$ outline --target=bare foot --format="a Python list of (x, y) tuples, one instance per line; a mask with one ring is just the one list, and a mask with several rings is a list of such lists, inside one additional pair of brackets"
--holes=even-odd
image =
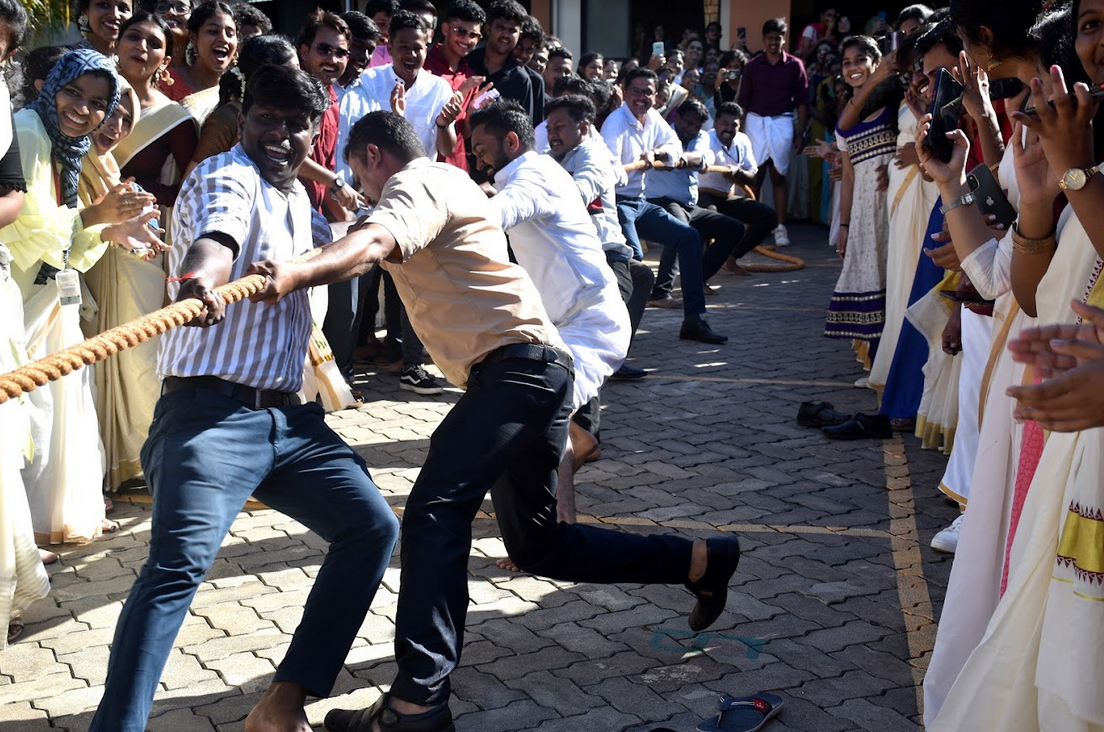
[(287, 682), (273, 682), (260, 701), (250, 712), (245, 722), (246, 732), (313, 732), (304, 711), (304, 703), (306, 696), (306, 688), (298, 684)]
[(39, 553), (40, 559), (44, 565), (50, 565), (55, 563), (59, 560), (59, 556), (54, 552), (39, 548)]
[(119, 528), (119, 524), (112, 520), (106, 518), (101, 521), (101, 531), (105, 534), (116, 532)]
[(517, 573), (521, 572), (520, 568), (507, 556), (499, 559), (495, 562), (496, 566), (503, 570)]
[(693, 544), (691, 560), (688, 579), (691, 583), (696, 582), (704, 576), (707, 566), (708, 554), (706, 541), (702, 540), (696, 540)]
[(588, 431), (572, 421), (569, 425), (569, 435), (570, 445), (573, 452), (573, 462), (574, 472), (581, 468), (589, 456), (600, 449), (598, 440)]
[(24, 624), (22, 620), (18, 619), (13, 619), (9, 621), (7, 629), (6, 642), (11, 643), (21, 635), (24, 629)]

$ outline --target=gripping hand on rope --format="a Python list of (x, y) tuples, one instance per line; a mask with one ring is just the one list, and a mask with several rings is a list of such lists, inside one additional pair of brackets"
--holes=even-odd
[(237, 245), (230, 237), (219, 233), (208, 233), (196, 240), (190, 248), (182, 264), (183, 275), (178, 278), (170, 278), (169, 282), (178, 281), (180, 285), (176, 300), (198, 299), (204, 305), (198, 316), (184, 325), (196, 327), (209, 327), (222, 321), (225, 316), (226, 302), (215, 287), (228, 282)]

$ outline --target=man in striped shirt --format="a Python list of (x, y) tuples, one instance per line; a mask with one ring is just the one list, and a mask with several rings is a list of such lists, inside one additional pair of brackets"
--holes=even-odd
[(251, 494), (307, 526), (331, 544), (288, 650), (265, 696), (251, 712), (246, 724), (254, 732), (309, 728), (303, 709), (305, 695), (328, 695), (374, 595), (397, 540), (397, 520), (368, 476), (363, 460), (325, 424), (321, 406), (298, 404), (311, 321), (306, 291), (293, 294), (275, 307), (245, 301), (228, 310), (213, 288), (241, 276), (257, 260), (298, 256), (312, 249), (310, 202), (297, 176), (330, 100), (318, 82), (298, 69), (271, 66), (260, 69), (246, 86), (241, 144), (200, 164), (184, 186), (174, 211), (170, 269), (179, 285), (177, 298), (198, 297), (206, 307), (192, 327), (172, 330), (162, 338), (158, 369), (165, 382), (141, 457), (154, 500), (149, 557), (129, 595), (116, 628), (103, 698), (90, 727), (96, 732), (143, 732), (161, 674), (195, 591), (209, 569), (233, 521)]
[(689, 619), (692, 630), (707, 628), (723, 611), (729, 582), (739, 559), (738, 541), (733, 535), (696, 541), (673, 535), (644, 536), (558, 521), (555, 488), (558, 463), (565, 449), (573, 381), (573, 361), (526, 271), (508, 260), (506, 240), (496, 213), (480, 188), (459, 168), (427, 160), (412, 125), (394, 113), (373, 112), (354, 125), (344, 155), (375, 209), (362, 227), (328, 247), (311, 261), (298, 263), (263, 262), (253, 268), (270, 279), (259, 299), (278, 305), (301, 288), (355, 276), (378, 263), (390, 271), (414, 326), (448, 380), (466, 391), (433, 434), (428, 457), (410, 493), (403, 516), (402, 571), (396, 621), (397, 677), (387, 693), (369, 710), (331, 710), (324, 723), (330, 732), (367, 731), (376, 720), (382, 729), (427, 732), (452, 732), (449, 676), (459, 663), (468, 598), (466, 569), (471, 546), (471, 523), (489, 490), (507, 551), (521, 569), (565, 581), (661, 583), (686, 583), (699, 600)]

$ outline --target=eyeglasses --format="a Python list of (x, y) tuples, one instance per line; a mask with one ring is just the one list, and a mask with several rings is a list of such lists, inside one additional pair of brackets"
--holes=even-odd
[(332, 46), (326, 43), (319, 43), (315, 48), (318, 54), (325, 57), (332, 56), (338, 59), (348, 58), (350, 54), (348, 50), (343, 48)]
[(629, 87), (626, 91), (628, 96), (637, 97), (656, 97), (656, 91), (651, 89), (642, 89), (633, 87)]
[(158, 2), (155, 7), (155, 11), (159, 14), (169, 13), (169, 12), (182, 15), (191, 13), (191, 4), (184, 2)]
[(470, 38), (477, 41), (481, 38), (481, 33), (477, 31), (472, 31), (462, 27), (450, 26), (451, 31), (462, 39)]

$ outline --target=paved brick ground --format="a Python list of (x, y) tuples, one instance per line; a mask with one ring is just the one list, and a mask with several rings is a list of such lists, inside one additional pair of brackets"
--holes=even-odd
[[(793, 423), (799, 401), (824, 398), (847, 410), (873, 409), (873, 395), (851, 385), (861, 375), (846, 343), (821, 337), (823, 311), (840, 267), (818, 228), (794, 226), (791, 252), (807, 259), (809, 267), (796, 273), (717, 278), (719, 294), (709, 299), (711, 324), (732, 339), (717, 347), (678, 341), (679, 312), (649, 310), (632, 353), (634, 364), (652, 372), (645, 381), (608, 386), (602, 419), (603, 457), (578, 475), (581, 518), (636, 532), (669, 531), (700, 538), (718, 529), (739, 533), (745, 551), (726, 612), (710, 632), (694, 636), (684, 623), (693, 599), (682, 587), (579, 585), (505, 573), (493, 564), (504, 552), (487, 502), (477, 522), (469, 569), (471, 600), (463, 665), (454, 676), (453, 708), (461, 732), (647, 730), (660, 725), (687, 731), (713, 712), (718, 695), (771, 691), (785, 698), (785, 709), (768, 730), (904, 732), (920, 728), (916, 684), (928, 659), (950, 564), (927, 547), (932, 535), (956, 515), (935, 491), (945, 463), (941, 455), (920, 451), (914, 439), (836, 444)], [(151, 731), (238, 731), (284, 652), (325, 549), (320, 539), (271, 510), (241, 513), (182, 630), (163, 679), (150, 727)], [(29, 611), (25, 635), (0, 656), (0, 731), (60, 729), (84, 732), (101, 693), (113, 627), (132, 580), (145, 559), (150, 524), (148, 498), (117, 503), (121, 532), (85, 547), (66, 547), (52, 571), (53, 593)], [(429, 435), (459, 393), (433, 399), (401, 392), (393, 375), (366, 375), (367, 406), (331, 416), (332, 425), (365, 456), (389, 502), (400, 512), (427, 449)], [(328, 708), (368, 705), (392, 678), (397, 555), (337, 683), (336, 697), (309, 705), (310, 720), (318, 726)]]

